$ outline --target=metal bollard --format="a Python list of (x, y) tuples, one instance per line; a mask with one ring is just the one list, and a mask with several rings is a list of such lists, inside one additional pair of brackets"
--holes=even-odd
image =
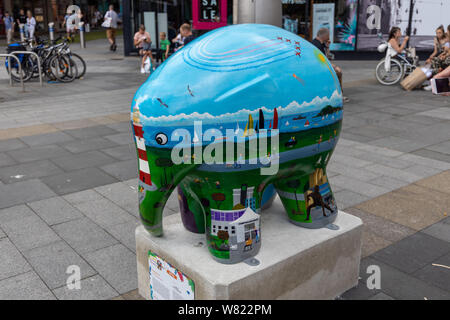
[(50, 22), (48, 25), (49, 29), (49, 38), (52, 43), (54, 40), (54, 22)]
[(86, 45), (84, 35), (85, 31), (84, 22), (79, 22), (80, 38), (80, 44), (81, 48), (86, 48)]
[(24, 29), (25, 25), (24, 24), (20, 24), (19, 26), (20, 34), (21, 41), (24, 42), (26, 37), (25, 35), (25, 31)]

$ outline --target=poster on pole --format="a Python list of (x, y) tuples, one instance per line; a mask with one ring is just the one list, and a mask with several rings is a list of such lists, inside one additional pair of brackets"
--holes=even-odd
[(313, 32), (312, 37), (315, 38), (319, 29), (323, 28), (327, 28), (330, 32), (330, 40), (332, 44), (334, 37), (334, 15), (335, 3), (313, 3)]
[(150, 280), (150, 296), (152, 300), (194, 300), (194, 294), (195, 288), (193, 280), (159, 256), (151, 251), (148, 251), (148, 256)]

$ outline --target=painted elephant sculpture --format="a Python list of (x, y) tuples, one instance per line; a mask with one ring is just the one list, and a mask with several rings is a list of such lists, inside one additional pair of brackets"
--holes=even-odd
[(139, 179), (139, 209), (143, 225), (153, 236), (162, 236), (163, 210), (167, 199), (177, 186), (183, 222), (188, 230), (205, 233), (209, 251), (216, 260), (223, 263), (237, 263), (258, 254), (261, 244), (261, 228), (260, 217), (263, 194), (272, 195), (268, 188), (275, 188), (291, 222), (302, 227), (320, 228), (334, 221), (338, 211), (326, 174), (326, 166), (335, 147), (341, 130), (343, 111), (342, 92), (336, 75), (329, 61), (317, 48), (294, 34), (274, 26), (253, 24), (242, 24), (216, 29), (193, 41), (173, 55), (159, 67), (138, 90), (132, 102), (131, 119), (138, 157)]

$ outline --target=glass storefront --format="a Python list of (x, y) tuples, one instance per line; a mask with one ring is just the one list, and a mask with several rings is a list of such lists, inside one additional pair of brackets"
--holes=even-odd
[(356, 40), (358, 0), (281, 0), (283, 12), (283, 28), (299, 35), (308, 40), (312, 40), (316, 36), (317, 30), (323, 27), (330, 29), (331, 50), (351, 51), (355, 50)]

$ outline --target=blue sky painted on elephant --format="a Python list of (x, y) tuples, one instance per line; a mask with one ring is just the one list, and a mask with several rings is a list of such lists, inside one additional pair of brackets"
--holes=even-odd
[[(278, 107), (280, 132), (295, 130), (287, 124), (292, 123), (287, 117), (306, 116), (307, 120), (318, 113), (325, 105), (342, 106), (342, 95), (336, 76), (329, 62), (313, 45), (299, 37), (282, 29), (265, 25), (236, 25), (218, 29), (205, 35), (194, 41), (171, 57), (152, 74), (136, 93), (133, 104), (138, 103), (145, 132), (149, 134), (158, 127), (162, 130), (184, 127), (188, 129), (193, 126), (193, 121), (202, 120), (204, 125), (218, 128), (235, 128), (238, 124), (245, 127), (250, 112), (255, 123), (258, 119), (258, 109), (263, 109), (266, 129), (273, 117), (273, 109)], [(327, 119), (322, 125), (330, 124), (331, 119)]]

